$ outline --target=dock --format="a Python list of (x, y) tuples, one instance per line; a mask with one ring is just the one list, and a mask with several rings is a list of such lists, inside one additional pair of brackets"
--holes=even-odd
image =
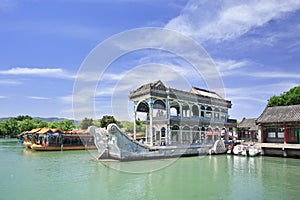
[(260, 146), (262, 150), (262, 155), (271, 156), (287, 157), (291, 157), (300, 158), (300, 144), (293, 144), (275, 143), (256, 143), (256, 145)]

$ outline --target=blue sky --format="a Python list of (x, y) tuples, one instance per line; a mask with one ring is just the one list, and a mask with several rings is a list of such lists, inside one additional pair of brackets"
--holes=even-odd
[[(191, 38), (201, 45), (213, 61), (222, 79), (226, 98), (232, 101), (233, 106), (230, 112), (230, 116), (239, 120), (243, 117), (257, 117), (265, 107), (269, 98), (274, 95), (278, 95), (292, 87), (300, 85), (300, 2), (296, 0), (278, 1), (273, 0), (261, 1), (211, 1), (181, 0), (177, 1), (165, 0), (118, 0), (114, 1), (104, 0), (64, 0), (60, 1), (52, 0), (1, 0), (0, 6), (0, 117), (23, 115), (27, 114), (33, 116), (47, 117), (51, 116), (73, 118), (73, 110), (72, 101), (86, 102), (85, 98), (73, 99), (73, 87), (77, 77), (77, 73), (91, 51), (100, 43), (114, 35), (131, 29), (147, 27), (157, 27), (166, 28), (177, 31)], [(188, 90), (190, 85), (206, 88), (204, 80), (195, 75), (191, 66), (184, 60), (173, 55), (169, 52), (147, 49), (143, 49), (122, 56), (113, 62), (105, 72), (95, 92), (95, 102), (96, 116), (100, 117), (104, 114), (117, 114), (117, 119), (121, 120), (130, 118), (132, 109), (128, 99), (129, 91), (140, 86), (140, 84), (160, 79), (168, 86)], [(91, 117), (83, 109), (81, 116)], [(178, 78), (184, 79), (178, 84)]]

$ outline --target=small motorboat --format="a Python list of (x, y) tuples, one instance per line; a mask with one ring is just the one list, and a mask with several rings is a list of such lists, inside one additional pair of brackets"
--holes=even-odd
[(249, 156), (256, 156), (260, 154), (261, 152), (261, 148), (253, 146), (250, 146), (248, 152), (249, 150)]
[(235, 145), (233, 149), (233, 154), (238, 155), (242, 154), (244, 146), (245, 145), (240, 144), (239, 145)]

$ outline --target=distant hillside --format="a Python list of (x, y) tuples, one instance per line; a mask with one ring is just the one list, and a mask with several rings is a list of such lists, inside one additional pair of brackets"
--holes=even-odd
[[(43, 118), (45, 117), (32, 117), (36, 119), (40, 119), (42, 121), (46, 122), (50, 122), (54, 121), (56, 122), (64, 120), (69, 120), (69, 119), (64, 118), (52, 117)], [(0, 118), (0, 121), (3, 121), (8, 119), (12, 117), (3, 117), (5, 118)], [(71, 120), (72, 121), (74, 122), (72, 123), (76, 123), (76, 121)]]
[(66, 120), (70, 120), (65, 118), (50, 117), (46, 118), (40, 117), (33, 117), (36, 119), (40, 119), (41, 121), (50, 122), (55, 121), (56, 122)]

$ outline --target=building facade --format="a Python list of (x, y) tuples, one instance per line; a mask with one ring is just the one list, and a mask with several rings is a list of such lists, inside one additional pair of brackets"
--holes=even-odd
[(237, 130), (238, 138), (239, 140), (250, 141), (256, 142), (258, 141), (259, 131), (258, 126), (256, 123), (256, 118), (243, 118), (241, 122), (237, 125)]
[(174, 145), (209, 144), (223, 137), (226, 141), (228, 138), (228, 133), (234, 131), (232, 130), (236, 125), (236, 120), (229, 119), (228, 111), (232, 105), (230, 101), (224, 99), (214, 92), (193, 87), (188, 92), (167, 87), (160, 81), (146, 84), (131, 92), (129, 96), (130, 100), (134, 102), (134, 139), (136, 139), (136, 124), (137, 114), (140, 112), (146, 114), (146, 119), (144, 123), (146, 124), (146, 130), (145, 143), (151, 146), (156, 145)]
[(261, 142), (264, 143), (292, 143), (290, 144), (300, 143), (300, 105), (293, 105), (289, 106), (266, 107), (262, 114), (257, 118), (256, 123), (260, 126), (261, 130)]

